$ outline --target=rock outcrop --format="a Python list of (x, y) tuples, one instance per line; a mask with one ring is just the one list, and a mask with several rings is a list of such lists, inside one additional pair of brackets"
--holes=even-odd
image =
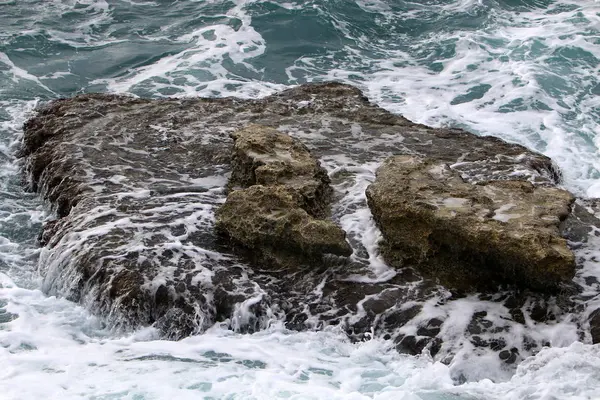
[[(391, 267), (382, 261), (377, 243), (380, 236), (367, 206), (365, 188), (375, 180), (374, 169), (391, 156), (406, 156), (444, 167), (457, 190), (439, 187), (435, 207), (422, 206), (432, 215), (434, 209), (452, 213), (451, 208), (467, 204), (482, 212), (489, 205), (489, 223), (506, 230), (525, 209), (507, 208), (510, 202), (541, 202), (545, 194), (557, 196), (537, 209), (549, 213), (527, 229), (548, 233), (548, 243), (557, 243), (528, 258), (541, 265), (543, 259), (561, 260), (547, 278), (539, 279), (537, 267), (520, 258), (518, 273), (526, 285), (544, 289), (570, 276), (569, 257), (555, 231), (568, 235), (570, 242), (579, 242), (589, 235), (592, 214), (583, 218), (573, 213), (557, 228), (571, 197), (554, 187), (560, 176), (549, 158), (495, 138), (477, 136), (458, 129), (438, 129), (416, 124), (370, 103), (357, 88), (336, 83), (301, 85), (258, 100), (225, 99), (137, 99), (125, 96), (90, 94), (48, 103), (25, 126), (22, 154), (29, 183), (56, 211), (57, 220), (45, 224), (41, 237), (44, 246), (39, 263), (44, 291), (83, 303), (115, 328), (128, 329), (153, 325), (167, 338), (179, 338), (202, 331), (217, 322), (241, 332), (255, 331), (278, 319), (291, 329), (318, 329), (327, 325), (339, 325), (357, 341), (373, 333), (393, 341), (400, 351), (415, 353), (424, 350), (446, 362), (458, 352), (476, 355), (484, 349), (495, 351), (513, 361), (513, 348), (519, 348), (519, 357), (527, 357), (549, 341), (551, 329), (523, 330), (525, 323), (550, 324), (569, 319), (593, 292), (592, 272), (578, 270), (575, 280), (556, 295), (509, 287), (494, 294), (471, 294), (465, 308), (461, 294), (439, 286), (438, 269)], [(438, 250), (451, 239), (443, 236), (435, 247), (416, 236), (407, 238), (412, 260), (420, 260), (419, 245), (428, 257), (447, 263)], [(215, 234), (216, 214), (227, 231), (233, 240), (225, 241)], [(289, 268), (270, 269), (263, 266), (272, 253)], [(507, 282), (506, 269), (489, 279)], [(294, 154), (293, 162), (280, 163), (281, 155)], [(321, 263), (321, 253), (339, 254)], [(473, 229), (472, 217), (460, 216)], [(494, 198), (480, 190), (497, 190)], [(589, 252), (588, 263), (595, 263), (594, 252)], [(371, 199), (384, 172), (370, 191)], [(492, 242), (503, 246), (503, 236)], [(465, 228), (466, 239), (476, 241)], [(474, 257), (476, 245), (466, 252)], [(590, 280), (584, 296), (578, 295)], [(467, 306), (476, 298), (477, 308)], [(294, 250), (282, 255), (281, 248)], [(589, 329), (587, 320), (579, 328)], [(247, 134), (258, 129), (264, 134)]]
[(333, 193), (327, 172), (311, 154), (308, 148), (298, 140), (267, 126), (251, 125), (235, 132), (231, 136), (234, 141), (231, 163), (232, 172), (228, 185), (233, 188), (238, 186), (244, 188), (254, 185), (273, 186), (285, 186), (300, 196), (298, 206), (314, 217), (325, 216)]
[(474, 183), (466, 182), (458, 171), (454, 170), (446, 163), (417, 156), (404, 155), (391, 157), (379, 168), (375, 182), (367, 190), (368, 203), (385, 238), (384, 253), (389, 262), (400, 267), (416, 265), (449, 287), (465, 290), (497, 290), (498, 284), (505, 283), (541, 290), (552, 290), (558, 288), (560, 283), (572, 281), (575, 271), (575, 259), (565, 240), (559, 234), (559, 224), (568, 217), (574, 198), (570, 193), (559, 188), (533, 184), (523, 180), (493, 180)]
[(216, 229), (226, 235), (234, 242), (252, 251), (255, 258), (260, 258), (279, 267), (289, 267), (307, 260), (317, 260), (324, 254), (348, 256), (353, 252), (345, 237), (345, 232), (332, 222), (318, 218), (326, 215), (332, 191), (327, 173), (303, 144), (287, 135), (265, 126), (253, 125), (232, 134), (234, 141), (232, 163), (232, 174), (228, 185), (233, 188), (239, 185), (246, 188), (235, 190), (229, 194), (225, 203), (218, 211), (216, 217)]

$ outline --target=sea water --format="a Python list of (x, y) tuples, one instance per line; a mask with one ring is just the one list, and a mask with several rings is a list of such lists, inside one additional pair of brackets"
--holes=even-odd
[[(94, 91), (125, 93), (146, 97), (213, 96), (261, 97), (303, 82), (337, 80), (358, 85), (372, 101), (413, 121), (438, 126), (455, 126), (521, 144), (552, 157), (563, 172), (564, 186), (581, 197), (600, 198), (600, 3), (596, 0), (435, 0), (411, 1), (389, 0), (224, 1), (212, 0), (0, 0), (0, 399), (408, 399), (412, 400), (505, 399), (600, 399), (600, 346), (580, 342), (568, 319), (538, 328), (553, 344), (521, 362), (515, 371), (502, 371), (484, 357), (466, 364), (456, 360), (447, 365), (426, 355), (399, 355), (390, 343), (377, 337), (353, 344), (335, 327), (318, 332), (291, 332), (275, 320), (269, 329), (246, 336), (215, 326), (205, 333), (176, 342), (158, 340), (152, 327), (133, 332), (116, 332), (75, 303), (42, 294), (37, 267), (39, 251), (36, 239), (44, 219), (51, 217), (44, 203), (26, 189), (15, 154), (22, 136), (22, 125), (38, 104), (56, 98)], [(359, 210), (352, 221), (342, 221), (347, 229), (373, 228), (368, 212)], [(587, 251), (587, 270), (596, 271), (594, 257), (600, 246), (593, 243)], [(466, 310), (486, 306), (468, 298), (458, 305)], [(384, 280), (387, 268), (373, 257), (373, 267)], [(364, 165), (365, 174), (371, 176), (377, 165)], [(456, 381), (456, 369), (462, 370), (464, 379)], [(324, 160), (331, 172), (337, 166)]]

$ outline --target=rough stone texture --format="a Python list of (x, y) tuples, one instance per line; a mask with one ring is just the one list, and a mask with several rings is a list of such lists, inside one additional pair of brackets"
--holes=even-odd
[[(495, 138), (477, 136), (458, 129), (438, 129), (418, 125), (369, 103), (357, 88), (335, 83), (301, 85), (258, 100), (222, 99), (184, 99), (150, 100), (114, 95), (87, 94), (46, 104), (26, 125), (22, 152), (30, 185), (57, 211), (58, 221), (46, 224), (41, 238), (45, 244), (39, 266), (45, 291), (81, 302), (113, 326), (126, 329), (150, 325), (158, 327), (167, 338), (178, 338), (204, 329), (218, 321), (240, 332), (264, 328), (273, 319), (281, 319), (289, 329), (319, 329), (327, 325), (339, 325), (354, 339), (361, 340), (372, 333), (397, 343), (399, 350), (411, 352), (428, 351), (446, 363), (455, 353), (479, 344), (469, 353), (476, 357), (479, 349), (510, 350), (517, 344), (521, 357), (527, 357), (551, 340), (548, 329), (528, 330), (522, 326), (532, 313), (547, 323), (576, 320), (584, 303), (598, 292), (594, 275), (597, 253), (592, 246), (570, 289), (555, 295), (513, 289), (468, 298), (489, 311), (486, 317), (460, 303), (465, 299), (412, 268), (390, 268), (381, 262), (375, 241), (379, 234), (372, 221), (363, 193), (379, 164), (392, 155), (412, 155), (446, 163), (470, 183), (518, 179), (551, 188), (560, 177), (549, 158)], [(214, 235), (214, 211), (225, 202), (232, 143), (230, 134), (251, 124), (267, 125), (300, 140), (329, 172), (334, 192), (330, 218), (343, 225), (354, 253), (343, 264), (332, 261), (284, 271), (266, 270), (235, 253)], [(573, 213), (561, 226), (562, 232), (586, 246), (585, 239), (598, 219)], [(455, 320), (467, 320), (475, 312), (477, 324), (455, 325)]]
[(240, 186), (244, 188), (253, 185), (261, 185), (268, 186), (283, 185), (300, 195), (299, 204), (306, 212), (315, 217), (324, 216), (327, 212), (332, 192), (330, 181), (326, 171), (312, 155), (306, 146), (298, 140), (269, 127), (258, 125), (252, 125), (231, 134), (234, 141), (232, 160), (232, 173), (229, 183), (230, 187)]
[(353, 252), (345, 237), (345, 232), (331, 221), (316, 218), (326, 215), (332, 191), (327, 173), (301, 142), (272, 128), (258, 125), (252, 125), (232, 134), (234, 141), (232, 160), (232, 173), (229, 183), (230, 188), (241, 185), (243, 189), (233, 190), (216, 215), (216, 229), (237, 243), (254, 252), (255, 257), (266, 259), (280, 267), (287, 266), (293, 254), (292, 263), (300, 264), (301, 260), (315, 260), (328, 253), (340, 256), (349, 256)]
[(298, 263), (305, 258), (317, 258), (326, 253), (342, 256), (348, 256), (353, 252), (345, 237), (345, 232), (340, 228), (330, 221), (315, 219), (300, 207), (302, 203), (301, 195), (293, 189), (283, 185), (266, 186), (260, 185), (254, 185), (249, 188), (231, 192), (225, 203), (217, 212), (216, 228), (224, 233), (237, 243), (257, 252), (265, 252), (272, 256), (278, 253), (289, 254), (295, 254)]
[(415, 156), (392, 156), (379, 168), (375, 182), (367, 190), (368, 203), (385, 238), (385, 255), (390, 262), (399, 266), (416, 265), (436, 277), (447, 286), (462, 289), (496, 290), (498, 283), (509, 283), (542, 290), (556, 289), (561, 282), (569, 282), (575, 274), (575, 257), (559, 233), (559, 225), (569, 214), (574, 198), (569, 192), (555, 187), (535, 186), (531, 182), (516, 180), (492, 180), (475, 184), (464, 181), (459, 172), (442, 162)]

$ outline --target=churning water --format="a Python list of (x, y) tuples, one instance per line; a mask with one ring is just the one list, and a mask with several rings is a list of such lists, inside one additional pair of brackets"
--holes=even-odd
[[(39, 102), (90, 91), (107, 91), (151, 97), (180, 96), (217, 96), (260, 97), (296, 84), (322, 80), (339, 80), (360, 86), (371, 100), (414, 121), (437, 126), (450, 125), (524, 144), (553, 158), (563, 170), (566, 188), (583, 197), (600, 197), (600, 2), (596, 0), (271, 0), (0, 0), (0, 366), (0, 399), (223, 399), (342, 399), (470, 400), (499, 399), (600, 399), (600, 347), (578, 342), (567, 320), (543, 328), (554, 345), (523, 361), (513, 375), (494, 370), (495, 363), (460, 365), (460, 359), (447, 366), (424, 355), (415, 357), (398, 354), (388, 342), (378, 339), (353, 344), (339, 331), (291, 333), (276, 323), (268, 330), (245, 336), (215, 326), (206, 333), (177, 342), (158, 341), (150, 328), (125, 335), (112, 332), (84, 309), (65, 300), (46, 296), (39, 290), (37, 234), (47, 213), (39, 198), (25, 191), (15, 155), (22, 134), (21, 125)], [(468, 381), (459, 385), (453, 378), (456, 367), (465, 373)]]

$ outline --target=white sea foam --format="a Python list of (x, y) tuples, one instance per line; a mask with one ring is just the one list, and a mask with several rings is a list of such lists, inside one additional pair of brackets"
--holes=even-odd
[(364, 261), (371, 271), (370, 275), (357, 275), (349, 278), (354, 281), (367, 283), (384, 282), (396, 276), (396, 271), (388, 266), (384, 261), (379, 251), (379, 243), (383, 236), (375, 223), (371, 213), (366, 204), (365, 189), (375, 180), (375, 172), (379, 166), (380, 162), (373, 162), (359, 165), (343, 156), (335, 156), (330, 163), (323, 159), (323, 164), (331, 168), (330, 175), (349, 173), (353, 175), (353, 179), (349, 182), (345, 182), (335, 188), (346, 195), (336, 204), (333, 211), (334, 215), (339, 215), (339, 223), (350, 238), (356, 240), (365, 251), (367, 255), (354, 253), (351, 257), (358, 261)]
[(5, 274), (1, 276), (0, 300), (8, 304), (3, 308), (18, 317), (0, 329), (0, 360), (3, 366), (0, 376), (0, 389), (5, 400), (16, 400), (41, 398), (58, 399), (92, 398), (99, 399), (171, 399), (217, 398), (256, 399), (399, 399), (422, 400), (526, 399), (537, 400), (564, 399), (592, 399), (600, 395), (600, 346), (576, 344), (561, 348), (549, 348), (522, 362), (512, 379), (502, 383), (494, 383), (488, 379), (456, 386), (451, 377), (451, 368), (424, 356), (414, 357), (398, 354), (387, 342), (378, 339), (352, 344), (338, 331), (291, 333), (277, 326), (252, 335), (240, 335), (216, 326), (204, 334), (175, 342), (155, 340), (153, 330), (142, 330), (131, 336), (117, 337), (102, 328), (101, 323), (81, 308), (67, 301), (45, 296), (38, 291), (17, 288)]
[[(171, 92), (170, 96), (226, 96), (230, 95), (243, 98), (252, 98), (261, 97), (282, 89), (284, 85), (255, 81), (251, 83), (241, 76), (237, 76), (223, 65), (229, 60), (238, 67), (242, 67), (253, 75), (259, 76), (261, 72), (247, 61), (264, 53), (266, 46), (265, 41), (251, 25), (251, 17), (243, 8), (254, 1), (237, 0), (234, 6), (222, 18), (235, 19), (240, 25), (236, 27), (222, 24), (209, 25), (171, 39), (176, 43), (184, 44), (186, 48), (176, 54), (166, 56), (151, 64), (137, 68), (123, 77), (95, 80), (91, 84), (106, 84), (108, 90), (114, 92), (139, 92), (141, 87), (146, 88), (153, 95), (163, 95), (162, 90), (167, 89)], [(156, 37), (150, 40), (161, 40)]]

